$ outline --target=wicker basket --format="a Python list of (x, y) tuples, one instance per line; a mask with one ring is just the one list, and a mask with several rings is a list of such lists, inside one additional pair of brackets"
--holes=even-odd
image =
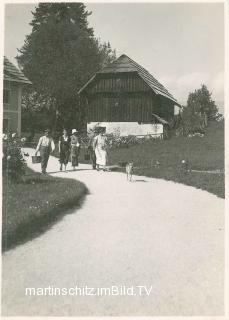
[(41, 156), (32, 156), (32, 163), (41, 163)]

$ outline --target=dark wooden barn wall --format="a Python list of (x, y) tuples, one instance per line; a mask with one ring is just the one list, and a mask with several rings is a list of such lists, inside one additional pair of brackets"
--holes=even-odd
[(163, 118), (167, 120), (169, 120), (173, 118), (174, 116), (174, 102), (162, 96), (159, 97), (160, 105), (160, 110), (158, 111), (158, 115)]
[(99, 94), (93, 96), (88, 98), (87, 120), (90, 122), (95, 121), (115, 121), (119, 122), (126, 121), (138, 121), (136, 122), (145, 121), (149, 121), (152, 113), (156, 112), (157, 106), (157, 97), (153, 97), (151, 94), (147, 95), (144, 95), (140, 93), (136, 93), (134, 94), (123, 94), (119, 95)]
[(95, 93), (110, 92), (138, 92), (147, 91), (151, 90), (147, 84), (138, 76), (138, 74), (133, 73), (129, 73), (127, 76), (121, 73), (119, 74), (110, 76), (110, 75), (105, 74), (95, 82), (90, 85), (87, 91), (87, 92), (91, 94)]
[[(169, 110), (170, 102), (168, 107), (165, 101), (169, 102), (168, 98), (160, 101), (160, 97), (154, 93), (150, 87), (135, 73), (131, 73), (127, 74), (122, 74), (112, 75), (105, 74), (100, 78), (90, 84), (83, 94), (83, 104), (86, 109), (86, 116), (87, 122), (147, 122), (151, 121), (151, 114), (155, 113), (162, 117), (164, 113), (168, 119), (167, 113), (171, 114), (174, 110)], [(164, 104), (165, 109), (162, 113), (162, 107), (160, 106), (160, 102)]]

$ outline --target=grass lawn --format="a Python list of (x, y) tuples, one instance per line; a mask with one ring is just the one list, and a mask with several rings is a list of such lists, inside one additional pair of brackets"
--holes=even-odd
[(34, 172), (28, 168), (26, 168), (26, 174), (23, 182), (17, 183), (12, 183), (8, 181), (6, 177), (3, 177), (3, 199), (2, 232), (2, 250), (4, 251), (9, 249), (20, 243), (24, 242), (35, 237), (49, 228), (66, 214), (68, 210), (81, 204), (84, 198), (87, 193), (87, 189), (85, 185), (78, 181), (69, 179), (56, 178), (49, 176), (42, 176), (39, 174)]
[[(197, 137), (190, 138), (184, 137), (179, 137), (168, 140), (158, 140), (145, 142), (139, 145), (111, 150), (109, 155), (110, 163), (112, 164), (116, 164), (120, 161), (124, 162), (133, 159), (135, 168), (135, 174), (136, 174), (159, 178), (170, 180), (206, 190), (221, 197), (224, 197), (224, 173), (216, 174), (192, 172), (187, 174), (181, 174), (179, 169), (181, 160), (188, 159), (193, 170), (224, 170), (224, 126), (223, 122), (212, 122), (209, 125), (203, 138)], [(152, 167), (151, 164), (157, 160), (161, 163), (159, 168)]]

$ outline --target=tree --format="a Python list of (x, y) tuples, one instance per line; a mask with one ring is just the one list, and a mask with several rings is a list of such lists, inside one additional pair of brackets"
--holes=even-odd
[(32, 140), (36, 131), (43, 130), (48, 127), (52, 121), (52, 108), (51, 104), (52, 102), (50, 98), (50, 100), (46, 99), (36, 92), (31, 87), (27, 87), (23, 92), (22, 101), (22, 131), (26, 132), (30, 132), (29, 140)]
[(212, 95), (208, 90), (206, 85), (202, 85), (200, 89), (194, 91), (194, 93), (190, 93), (188, 97), (187, 103), (187, 107), (193, 110), (193, 113), (197, 114), (206, 115), (208, 120), (213, 120), (217, 114), (218, 113), (218, 109), (215, 103), (212, 99), (211, 96)]
[(52, 114), (52, 124), (56, 129), (60, 123), (65, 126), (81, 126), (83, 118), (78, 99), (77, 92), (86, 81), (106, 63), (114, 60), (116, 54), (107, 43), (101, 44), (99, 40), (94, 37), (92, 28), (89, 28), (87, 18), (91, 14), (86, 9), (85, 5), (81, 3), (40, 3), (33, 14), (31, 34), (27, 36), (23, 46), (19, 51), (17, 58), (19, 64), (26, 76), (32, 81), (35, 94), (39, 99), (47, 103), (46, 109)]
[(183, 108), (182, 117), (186, 132), (188, 133), (190, 132), (203, 131), (207, 125), (209, 120), (216, 120), (218, 113), (218, 109), (215, 103), (211, 98), (211, 94), (205, 85), (202, 85), (201, 88), (189, 94), (187, 102), (187, 107)]

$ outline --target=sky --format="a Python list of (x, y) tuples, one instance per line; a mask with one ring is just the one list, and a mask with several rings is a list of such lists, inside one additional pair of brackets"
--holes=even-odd
[[(186, 104), (188, 94), (196, 89), (200, 88), (201, 84), (206, 84), (212, 93), (212, 97), (220, 107), (220, 111), (223, 111), (224, 96), (224, 3), (85, 3), (88, 11), (93, 12), (88, 18), (89, 24), (94, 30), (94, 35), (103, 42), (110, 42), (112, 48), (116, 50), (117, 55), (126, 54), (150, 72), (159, 82), (163, 84), (180, 103)], [(22, 48), (26, 36), (31, 32), (30, 22), (32, 18), (32, 12), (37, 7), (35, 3), (25, 4), (5, 4), (5, 54), (12, 62), (16, 63), (17, 48)]]

